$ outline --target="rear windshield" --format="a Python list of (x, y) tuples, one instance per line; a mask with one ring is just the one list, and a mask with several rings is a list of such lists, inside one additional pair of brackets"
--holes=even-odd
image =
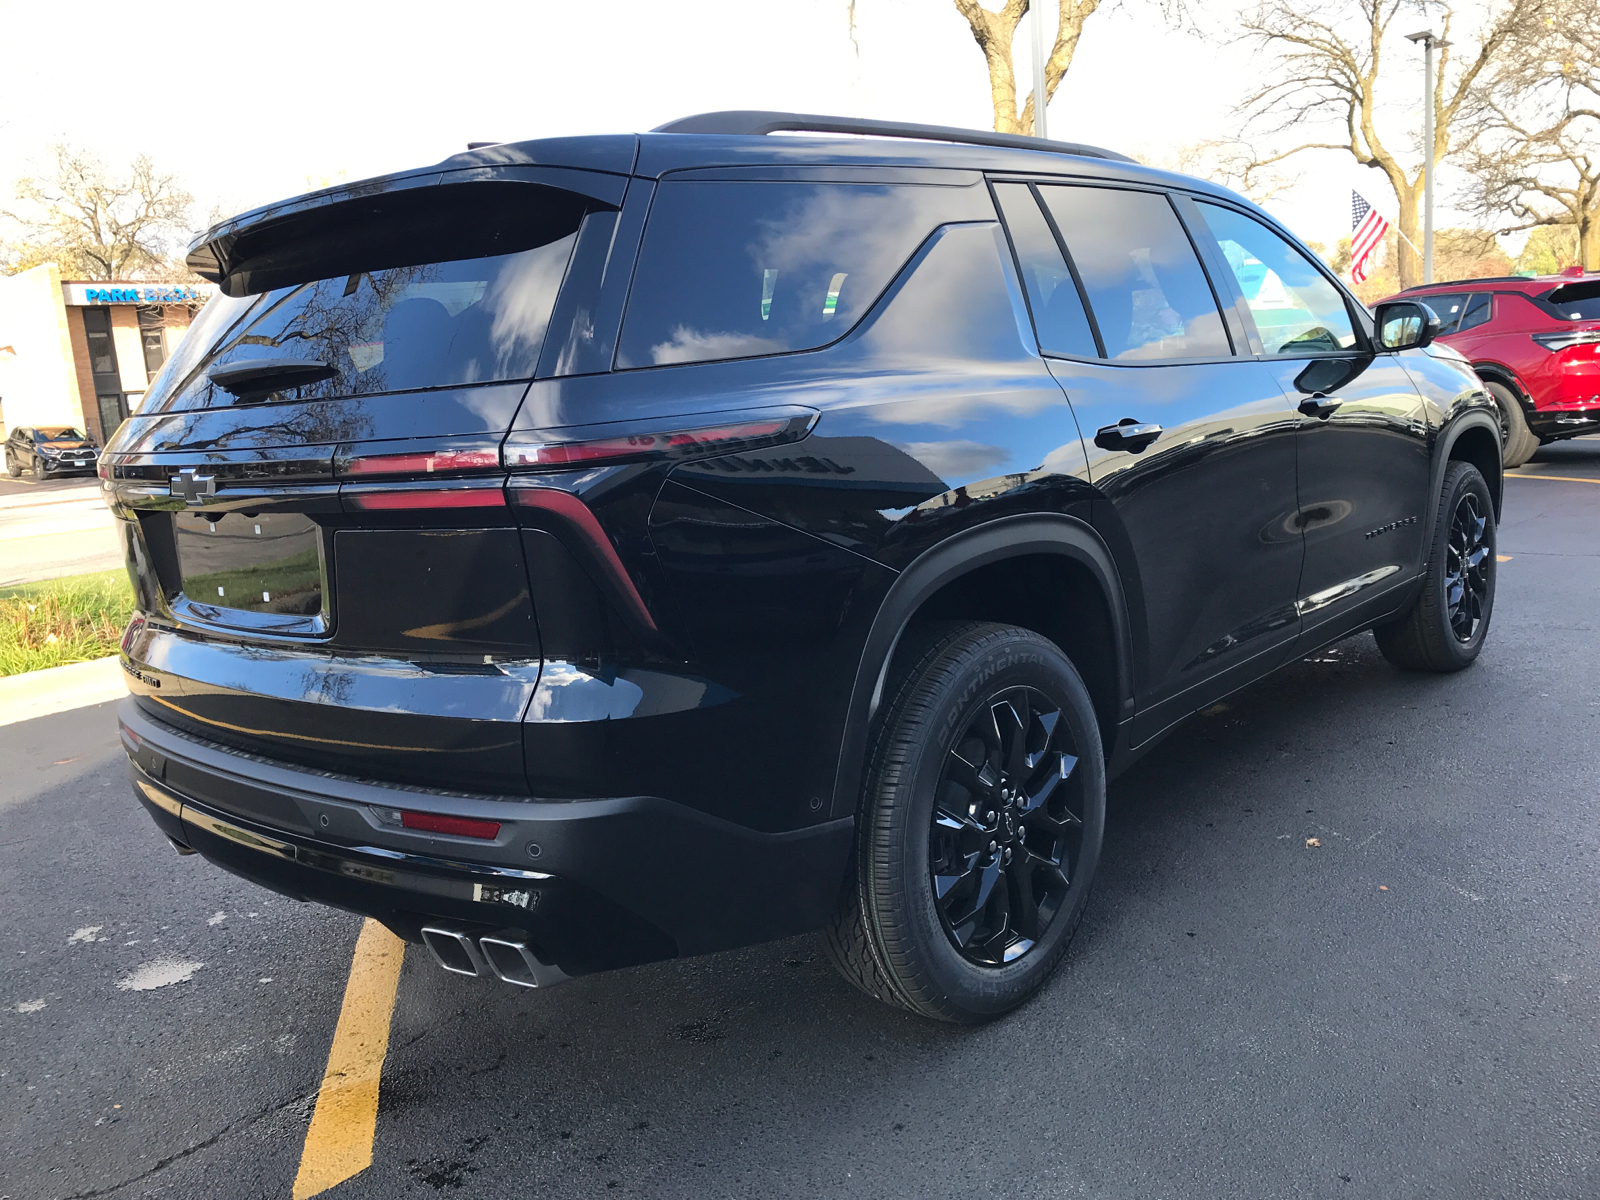
[(1544, 301), (1564, 318), (1572, 320), (1600, 320), (1600, 280), (1591, 280), (1558, 288), (1547, 295)]
[(622, 327), (616, 366), (626, 368), (748, 357), (815, 348), (841, 337), (856, 323), (940, 220), (948, 205), (939, 188), (895, 185), (683, 180), (660, 184), (652, 205)]
[(208, 381), (209, 372), (258, 360), (292, 360), (324, 364), (328, 377), (247, 398), (251, 400), (328, 398), (529, 378), (533, 376), (553, 306), (577, 235), (575, 231), (544, 245), (515, 253), (358, 272), (272, 290), (262, 295), (212, 300), (152, 388), (142, 413), (227, 405), (240, 402), (240, 397)]

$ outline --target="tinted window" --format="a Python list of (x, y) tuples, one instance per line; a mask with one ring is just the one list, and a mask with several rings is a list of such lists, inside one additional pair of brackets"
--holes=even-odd
[[(362, 272), (278, 289), (260, 297), (212, 299), (153, 385), (147, 411), (231, 403), (235, 398), (220, 388), (207, 388), (198, 374), (182, 392), (169, 391), (202, 364), (207, 368), (257, 359), (304, 359), (321, 361), (334, 371), (333, 377), (296, 389), (300, 398), (334, 397), (532, 377), (576, 233), (519, 253)], [(221, 348), (205, 356), (205, 344), (221, 336)], [(248, 308), (244, 321), (234, 320)]]
[(1228, 356), (1233, 352), (1210, 286), (1186, 234), (1165, 195), (1106, 188), (1053, 186), (1039, 188), (1081, 276), (1109, 359), (1125, 361)]
[(1431, 294), (1418, 297), (1420, 301), (1428, 306), (1441, 320), (1440, 335), (1456, 332), (1470, 296), (1464, 292), (1453, 294)]
[(1591, 320), (1600, 319), (1600, 280), (1586, 280), (1582, 282), (1560, 287), (1546, 295), (1545, 299), (1562, 317), (1573, 320)]
[(1057, 242), (1027, 185), (999, 184), (995, 189), (1021, 268), (1032, 311), (1040, 348), (1046, 352), (1083, 357), (1097, 357), (1099, 353), (1076, 285)]
[(1356, 345), (1356, 334), (1341, 292), (1305, 256), (1267, 226), (1233, 210), (1202, 202), (1198, 206), (1216, 237), (1246, 299), (1267, 354), (1288, 356), (1348, 350)]
[(653, 201), (621, 331), (616, 365), (623, 368), (746, 357), (814, 348), (840, 337), (861, 317), (938, 222), (943, 188), (735, 181), (665, 181)]
[(1492, 312), (1492, 296), (1487, 293), (1475, 293), (1460, 320), (1458, 330), (1464, 331), (1488, 322)]

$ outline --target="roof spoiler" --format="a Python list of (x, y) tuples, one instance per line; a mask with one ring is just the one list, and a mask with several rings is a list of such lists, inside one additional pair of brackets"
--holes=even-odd
[[(388, 221), (421, 243), (436, 223), (449, 217), (508, 216), (538, 208), (620, 208), (628, 176), (581, 169), (513, 164), (478, 166), (452, 170), (430, 169), (368, 180), (322, 190), (246, 212), (212, 227), (192, 242), (185, 263), (192, 272), (220, 285), (226, 295), (241, 295), (315, 276), (306, 270), (326, 270), (330, 275), (357, 269), (344, 262), (344, 252), (375, 233), (374, 223)], [(480, 253), (496, 253), (494, 230), (485, 229)], [(373, 262), (361, 270), (406, 264)]]
[(693, 115), (658, 126), (651, 132), (680, 134), (761, 135), (782, 132), (810, 132), (935, 141), (1057, 153), (1131, 163), (1137, 160), (1112, 151), (1082, 144), (953, 127), (818, 115), (756, 110), (730, 110)]

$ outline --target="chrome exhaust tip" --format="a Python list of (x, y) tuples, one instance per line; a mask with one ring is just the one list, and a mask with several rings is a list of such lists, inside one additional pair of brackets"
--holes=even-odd
[(502, 982), (521, 987), (549, 987), (566, 981), (569, 977), (557, 967), (541, 960), (533, 951), (523, 935), (515, 931), (506, 931), (481, 937), (478, 944), (489, 967)]
[(425, 925), (421, 931), (422, 939), (439, 965), (448, 972), (470, 976), (477, 976), (489, 973), (480, 953), (471, 936), (463, 930), (445, 925)]

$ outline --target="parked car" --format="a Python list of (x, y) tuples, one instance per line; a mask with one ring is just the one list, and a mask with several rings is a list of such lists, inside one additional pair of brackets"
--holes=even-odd
[[(749, 112), (692, 117), (645, 135), (565, 138), (481, 147), (428, 168), (316, 193), (241, 215), (200, 237), (187, 261), (221, 287), (105, 453), (100, 470), (137, 582), (137, 610), (121, 646), (130, 692), (119, 714), (137, 796), (175, 845), (280, 892), (372, 915), (456, 972), (527, 985), (823, 929), (836, 964), (865, 992), (934, 1018), (973, 1023), (1009, 1011), (1051, 974), (1080, 920), (1103, 842), (1106, 782), (1194, 712), (1316, 648), (1369, 627), (1400, 667), (1453, 672), (1479, 654), (1492, 612), (1501, 474), (1496, 410), (1463, 358), (1433, 341), (1438, 320), (1410, 299), (1366, 311), (1280, 224), (1233, 192), (1089, 147), (952, 129)], [(863, 136), (780, 137), (788, 129)]]
[(37, 479), (42, 480), (65, 474), (95, 473), (99, 451), (92, 439), (76, 428), (65, 426), (19, 427), (11, 432), (4, 443), (5, 465), (10, 478), (19, 478), (24, 470), (31, 470)]
[(1395, 297), (1421, 300), (1435, 310), (1441, 319), (1440, 339), (1466, 357), (1485, 381), (1500, 413), (1505, 468), (1522, 466), (1542, 444), (1600, 431), (1600, 274), (1572, 268), (1556, 276), (1490, 278), (1444, 283), (1409, 289)]

